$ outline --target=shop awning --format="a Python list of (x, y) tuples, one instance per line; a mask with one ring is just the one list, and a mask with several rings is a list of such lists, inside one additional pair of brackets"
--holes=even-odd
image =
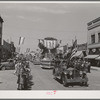
[(98, 55), (89, 55), (84, 58), (90, 59), (94, 59), (100, 56)]
[(99, 60), (100, 60), (100, 56), (94, 59)]

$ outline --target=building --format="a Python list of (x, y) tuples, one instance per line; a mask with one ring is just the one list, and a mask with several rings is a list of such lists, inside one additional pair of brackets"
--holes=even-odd
[(84, 44), (78, 44), (77, 46), (77, 50), (80, 51), (87, 51), (87, 43), (82, 43)]
[[(76, 56), (82, 58), (87, 56), (87, 43), (82, 43), (84, 44), (77, 44), (77, 51), (75, 55)], [(67, 48), (69, 49), (67, 50), (71, 50), (72, 46), (71, 46)]]
[(10, 59), (8, 58), (13, 58), (15, 55), (15, 47), (13, 42), (9, 43), (7, 41), (3, 40), (2, 51), (2, 59), (5, 60)]
[[(87, 43), (82, 43), (84, 44), (77, 44), (77, 51), (87, 51)], [(70, 49), (73, 47), (71, 46), (69, 47), (67, 48)]]
[(98, 64), (98, 62), (100, 59), (97, 60), (98, 56), (99, 58), (100, 52), (100, 17), (97, 18), (93, 20), (88, 23), (87, 24), (87, 31), (88, 29), (87, 36), (87, 42), (88, 56), (86, 58), (91, 60), (92, 65), (94, 65), (94, 66)]
[(14, 45), (14, 42), (11, 41), (10, 46), (10, 50), (12, 54), (12, 59), (15, 55), (16, 49)]
[(4, 22), (2, 18), (1, 17), (0, 15), (0, 61), (1, 63), (2, 51), (2, 30), (3, 24), (2, 23)]

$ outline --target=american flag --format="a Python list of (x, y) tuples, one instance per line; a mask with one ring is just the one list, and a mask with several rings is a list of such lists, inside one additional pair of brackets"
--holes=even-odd
[(71, 53), (70, 60), (71, 60), (77, 51), (77, 41), (76, 39), (73, 43), (73, 45), (71, 49)]

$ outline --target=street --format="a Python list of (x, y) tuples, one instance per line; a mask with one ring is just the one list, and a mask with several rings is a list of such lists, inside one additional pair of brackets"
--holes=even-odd
[[(31, 89), (34, 90), (100, 90), (100, 77), (99, 79), (100, 70), (91, 70), (91, 73), (88, 73), (89, 83), (88, 81), (89, 85), (88, 87), (81, 87), (77, 85), (73, 86), (75, 87), (69, 86), (70, 87), (65, 87), (58, 81), (54, 79), (53, 78), (52, 73), (52, 69), (42, 69), (40, 65), (34, 65), (31, 63), (30, 62), (31, 72), (31, 73), (33, 77), (33, 79), (31, 80), (33, 84), (31, 84)], [(0, 90), (17, 90), (17, 77), (18, 76), (14, 75), (14, 70), (7, 70), (3, 71), (0, 71)]]

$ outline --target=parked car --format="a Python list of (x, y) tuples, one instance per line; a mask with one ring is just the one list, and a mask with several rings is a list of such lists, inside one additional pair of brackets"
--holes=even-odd
[(0, 66), (0, 70), (8, 70), (15, 69), (14, 59), (13, 61), (13, 59), (9, 59), (5, 62), (1, 62)]

